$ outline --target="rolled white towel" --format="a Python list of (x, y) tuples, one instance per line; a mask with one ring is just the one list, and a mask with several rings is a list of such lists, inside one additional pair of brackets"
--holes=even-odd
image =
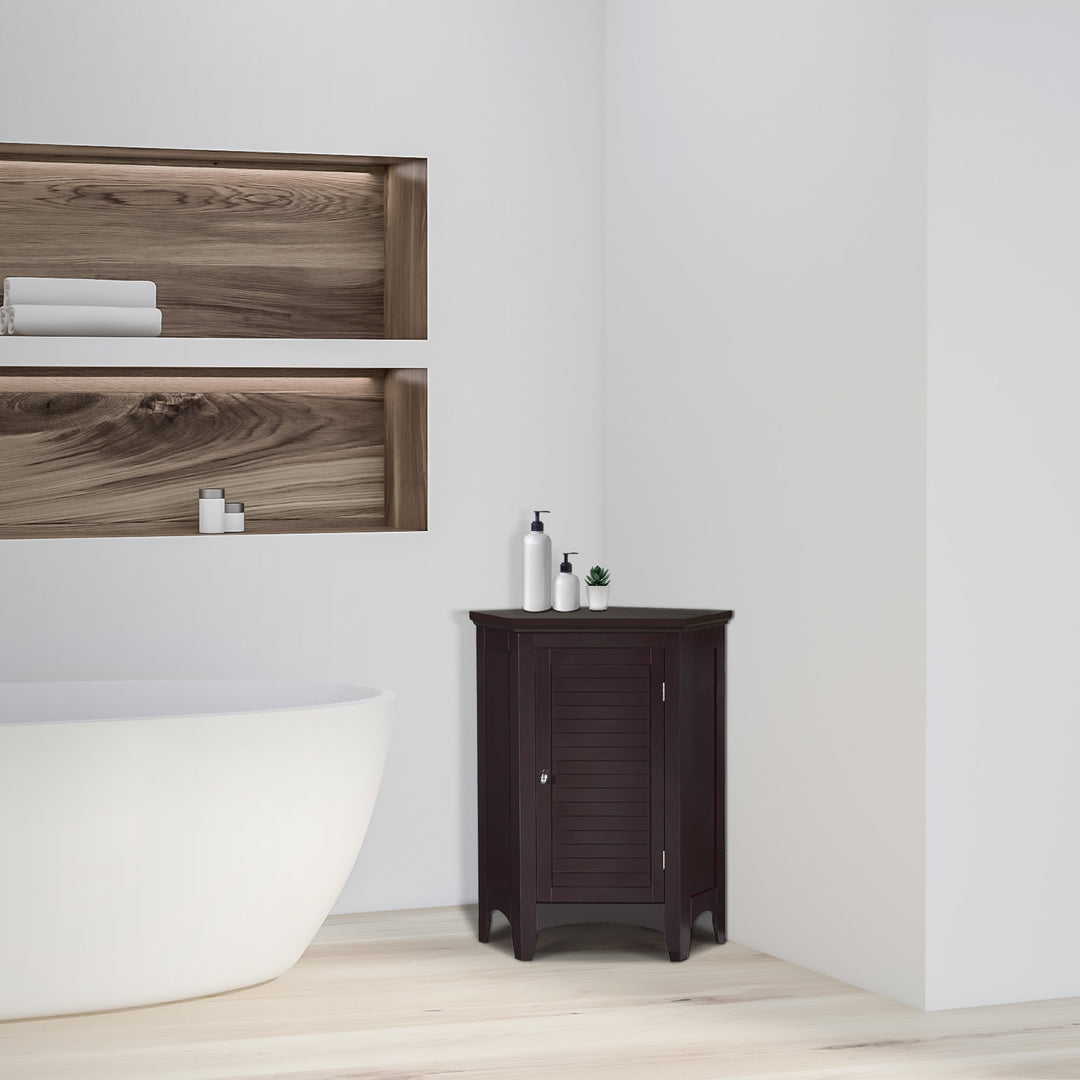
[(4, 306), (27, 305), (25, 304), (154, 308), (157, 304), (156, 285), (153, 281), (13, 277), (4, 279)]
[(8, 311), (8, 333), (23, 336), (102, 336), (111, 337), (134, 336), (160, 336), (163, 316), (158, 308), (25, 304), (9, 306)]
[(7, 307), (0, 307), (0, 336), (4, 336), (8, 334), (9, 315)]

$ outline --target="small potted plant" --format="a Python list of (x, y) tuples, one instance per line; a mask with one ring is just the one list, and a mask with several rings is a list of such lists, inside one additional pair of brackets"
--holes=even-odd
[(608, 606), (608, 592), (610, 580), (609, 570), (597, 565), (590, 569), (585, 580), (587, 590), (589, 611), (605, 611)]

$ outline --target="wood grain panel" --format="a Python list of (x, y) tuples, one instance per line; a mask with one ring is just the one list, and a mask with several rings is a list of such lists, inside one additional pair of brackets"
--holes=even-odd
[(427, 530), (427, 371), (420, 368), (402, 368), (388, 370), (385, 384), (386, 451), (385, 519), (390, 528), (404, 530)]
[(511, 885), (511, 831), (512, 809), (510, 723), (510, 654), (499, 639), (498, 633), (489, 629), (481, 632), (485, 639), (478, 653), (478, 662), (483, 665), (484, 673), (479, 685), (484, 688), (478, 701), (482, 719), (478, 732), (478, 751), (482, 764), (478, 773), (484, 788), (480, 804), (490, 806), (491, 812), (481, 817), (479, 824), (482, 831), (480, 848), (486, 860), (487, 880), (493, 888), (509, 892)]
[(416, 160), (397, 156), (345, 155), (325, 154), (299, 154), (272, 152), (132, 147), (113, 147), (45, 144), (5, 143), (0, 146), (0, 157), (4, 162), (27, 161), (82, 164), (88, 162), (120, 164), (147, 164), (167, 166), (233, 167), (237, 168), (330, 171), (338, 172), (371, 171), (372, 166), (386, 166)]
[(382, 373), (322, 380), (314, 388), (308, 378), (245, 379), (243, 389), (230, 379), (124, 374), (100, 378), (47, 376), (37, 387), (20, 376), (0, 380), (0, 537), (167, 535), (197, 533), (197, 489), (201, 486), (225, 486), (228, 498), (245, 501), (249, 532), (311, 532), (379, 528), (384, 526)]
[(205, 337), (380, 338), (384, 336), (385, 218), (382, 166), (355, 172), (76, 162), (5, 160), (0, 178), (0, 276), (145, 278), (156, 281), (165, 337)]
[[(723, 836), (723, 740), (720, 734), (723, 686), (720, 675), (722, 640), (720, 631), (706, 630), (686, 634), (682, 644), (686, 656), (679, 693), (688, 691), (700, 706), (688, 712), (689, 731), (681, 767), (687, 796), (682, 813), (682, 827), (688, 835), (699, 838), (699, 842), (684, 847), (681, 871), (691, 892), (697, 893), (712, 886), (723, 872), (722, 844), (715, 839)], [(706, 837), (714, 837), (714, 843), (704, 843)]]
[(385, 315), (386, 337), (398, 339), (427, 339), (427, 160), (411, 160), (387, 167), (385, 178)]

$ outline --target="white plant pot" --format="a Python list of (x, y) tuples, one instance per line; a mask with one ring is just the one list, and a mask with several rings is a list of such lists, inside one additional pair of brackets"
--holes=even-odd
[(598, 611), (603, 611), (607, 609), (608, 605), (608, 594), (610, 586), (604, 586), (586, 585), (588, 597), (588, 604), (589, 610)]

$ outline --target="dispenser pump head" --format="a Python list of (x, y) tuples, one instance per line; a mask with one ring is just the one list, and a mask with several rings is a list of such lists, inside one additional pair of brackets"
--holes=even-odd
[(572, 566), (569, 560), (569, 556), (573, 554), (578, 554), (578, 552), (564, 552), (564, 560), (560, 566), (560, 573), (572, 573)]
[(546, 510), (534, 510), (535, 519), (531, 524), (531, 530), (543, 532), (544, 530), (544, 525), (540, 518), (540, 514), (545, 513), (549, 513), (552, 511)]

